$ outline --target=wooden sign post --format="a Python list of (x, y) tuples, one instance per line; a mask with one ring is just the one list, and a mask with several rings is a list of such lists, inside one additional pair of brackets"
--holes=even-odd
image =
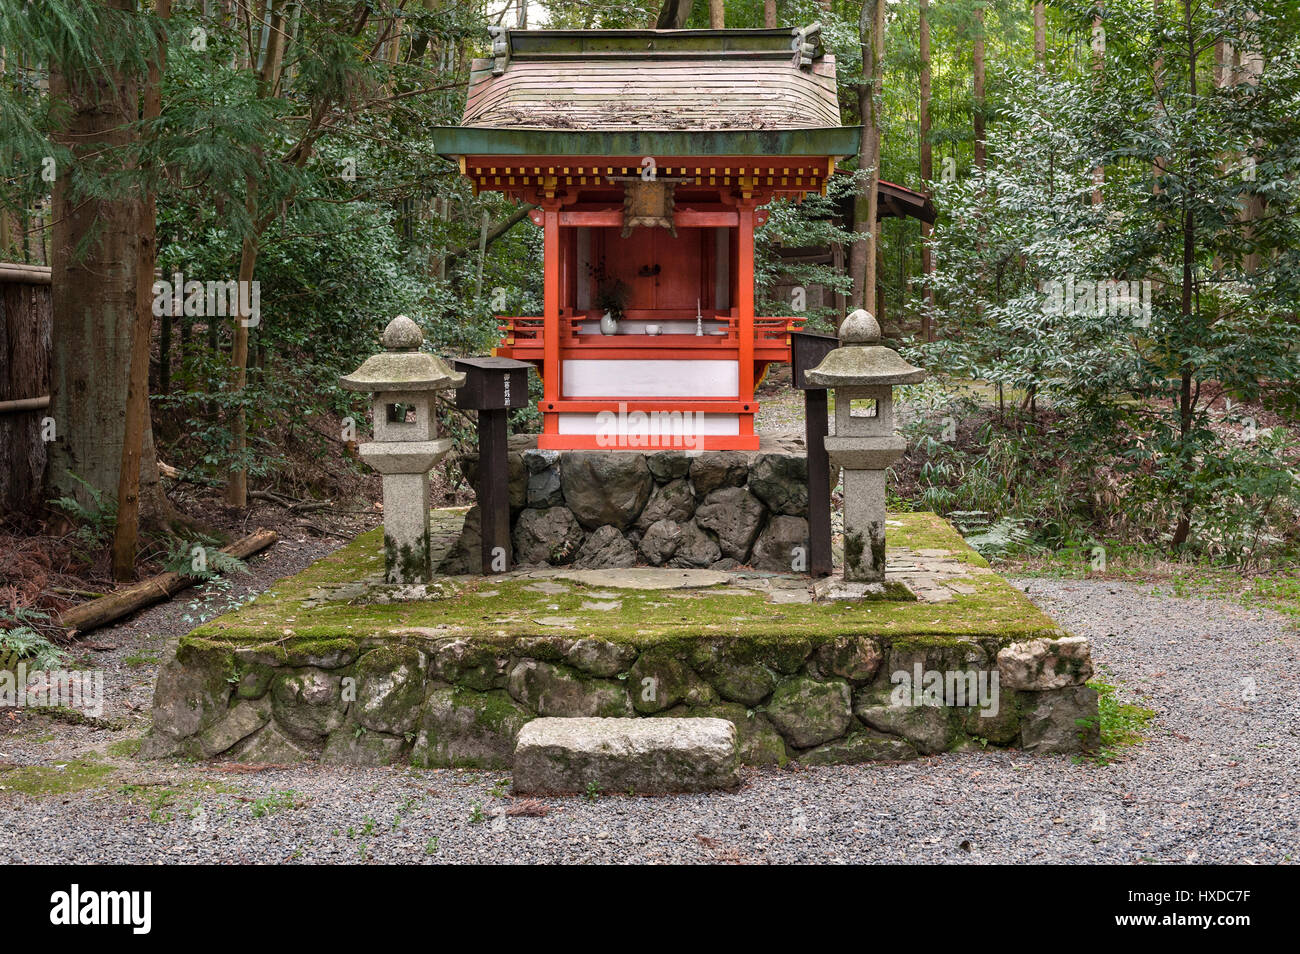
[(481, 565), (484, 576), (504, 572), (512, 565), (508, 478), (508, 414), (510, 409), (525, 406), (529, 403), (528, 372), (531, 366), (525, 362), (499, 357), (455, 359), (456, 370), (465, 372), (465, 383), (457, 392), (457, 407), (477, 411), (479, 454), (476, 492), (481, 522)]
[(792, 378), (794, 387), (805, 392), (805, 434), (808, 474), (809, 572), (812, 577), (828, 577), (832, 572), (830, 502), (831, 486), (829, 461), (825, 447), (825, 439), (828, 433), (828, 408), (827, 389), (809, 384), (805, 378), (805, 371), (818, 366), (828, 353), (840, 345), (836, 336), (797, 331), (791, 333), (792, 347)]

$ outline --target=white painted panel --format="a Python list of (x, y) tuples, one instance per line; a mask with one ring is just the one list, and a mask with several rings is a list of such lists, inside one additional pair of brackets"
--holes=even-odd
[[(740, 434), (739, 415), (696, 412), (656, 412), (639, 412), (613, 409), (607, 412), (591, 413), (562, 413), (558, 415), (558, 432), (563, 435), (590, 435), (609, 436), (612, 447), (625, 446), (691, 447), (691, 437), (716, 435), (736, 435)], [(625, 440), (630, 435), (635, 435), (640, 441), (635, 444)]]
[(738, 394), (738, 364), (735, 360), (593, 359), (568, 359), (563, 362), (562, 382), (563, 396), (570, 399), (589, 397), (725, 397), (736, 398)]

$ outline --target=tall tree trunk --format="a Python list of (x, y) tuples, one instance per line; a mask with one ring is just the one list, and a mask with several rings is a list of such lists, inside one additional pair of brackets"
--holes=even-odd
[(710, 26), (713, 29), (721, 29), (725, 28), (725, 19), (724, 0), (709, 0)]
[[(243, 461), (247, 448), (247, 414), (242, 404), (237, 404), (231, 412), (231, 456), (234, 461), (225, 488), (225, 502), (231, 507), (242, 508), (247, 506), (247, 470)], [(259, 95), (274, 96), (277, 90), (284, 54), (284, 8), (280, 5), (271, 16), (267, 49), (259, 71)], [(259, 248), (258, 223), (258, 192), (256, 179), (248, 177), (245, 204), (251, 226), (249, 233), (243, 237), (238, 279), (241, 290), (253, 282)], [(232, 320), (231, 387), (233, 393), (241, 397), (247, 385), (250, 315), (242, 313), (242, 306)], [(241, 304), (252, 296), (240, 293)]]
[[(1096, 83), (1099, 87), (1103, 81), (1105, 62), (1105, 38), (1103, 13), (1104, 9), (1104, 0), (1097, 0), (1097, 4), (1093, 22), (1094, 38), (1093, 48), (1094, 52), (1093, 68), (1097, 75)], [(1103, 204), (1103, 189), (1105, 174), (1104, 167), (1098, 165), (1093, 169), (1094, 189), (1092, 195), (1092, 204), (1097, 207)], [(1097, 31), (1100, 31), (1100, 43), (1097, 39)]]
[[(58, 434), (49, 451), (48, 489), (90, 503), (90, 494), (71, 477), (75, 474), (110, 500), (117, 494), (121, 464), (128, 375), (131, 362), (131, 333), (137, 310), (136, 278), (138, 237), (136, 201), (129, 197), (95, 198), (82, 179), (93, 175), (86, 167), (130, 145), (137, 118), (137, 78), (105, 67), (89, 73), (80, 62), (51, 63), (50, 100), (68, 105), (67, 121), (55, 136), (73, 152), (72, 166), (57, 170), (53, 188), (51, 410)], [(133, 12), (136, 0), (106, 0), (107, 8)]]
[(1046, 28), (1045, 5), (1043, 0), (1036, 0), (1033, 9), (1034, 56), (1036, 65), (1040, 72), (1046, 72)]
[(880, 128), (879, 115), (883, 74), (884, 26), (885, 0), (863, 0), (859, 22), (859, 39), (862, 55), (864, 81), (858, 91), (858, 103), (862, 126), (858, 151), (859, 184), (854, 206), (854, 230), (858, 237), (851, 248), (850, 271), (853, 282), (852, 307), (875, 312), (876, 266), (876, 249), (879, 233), (878, 210), (878, 186), (880, 175)]
[[(1153, 91), (1155, 99), (1159, 101), (1161, 97), (1164, 84), (1164, 58), (1161, 52), (1155, 60), (1153, 68)], [(1153, 179), (1152, 190), (1153, 194), (1160, 194), (1162, 190), (1161, 179), (1164, 173), (1163, 164), (1163, 157), (1156, 157), (1153, 162)], [(1161, 9), (1161, 0), (1152, 0), (1153, 13), (1159, 16)]]
[(986, 165), (985, 92), (985, 28), (984, 11), (982, 5), (974, 10), (975, 22), (972, 57), (973, 61), (973, 99), (974, 163), (979, 171), (984, 172)]
[[(1196, 239), (1195, 220), (1189, 196), (1195, 178), (1200, 176), (1198, 159), (1193, 155), (1187, 175), (1188, 180), (1182, 194), (1182, 269), (1180, 295), (1180, 312), (1184, 329), (1190, 326), (1194, 312)], [(1177, 401), (1180, 443), (1185, 442), (1192, 428), (1193, 407), (1192, 368), (1186, 361), (1181, 369)], [(1187, 47), (1187, 87), (1190, 100), (1195, 101), (1197, 89), (1196, 36), (1193, 30), (1191, 0), (1182, 0)], [(1188, 491), (1184, 490), (1179, 516), (1171, 541), (1172, 547), (1180, 547), (1188, 540), (1193, 503)]]
[(765, 28), (772, 29), (777, 27), (777, 5), (776, 0), (765, 0), (764, 5), (764, 24)]
[(663, 4), (654, 25), (657, 29), (680, 29), (684, 27), (690, 17), (694, 4), (694, 0), (664, 0)]
[[(153, 316), (153, 286), (156, 257), (156, 190), (150, 181), (150, 169), (144, 168), (144, 194), (137, 213), (139, 238), (136, 263), (136, 313), (131, 333), (131, 345), (122, 452), (117, 494), (118, 512), (112, 547), (112, 570), (115, 581), (128, 582), (134, 579), (140, 519), (140, 474), (145, 432), (150, 424), (149, 387), (149, 362)], [(166, 59), (166, 23), (171, 13), (171, 0), (157, 0), (155, 13), (161, 22), (155, 56), (149, 65), (143, 93), (142, 118), (147, 125), (161, 115), (161, 79)]]
[[(931, 107), (932, 87), (929, 12), (928, 0), (919, 0), (919, 56), (920, 60), (919, 89), (920, 104), (919, 157), (922, 186), (929, 195), (929, 183), (933, 178), (933, 159)], [(932, 323), (934, 303), (934, 290), (930, 282), (935, 270), (932, 249), (930, 243), (931, 225), (923, 221), (921, 225), (922, 247), (922, 270), (926, 283), (923, 294), (924, 307), (921, 324), (922, 336), (927, 342), (935, 339)]]

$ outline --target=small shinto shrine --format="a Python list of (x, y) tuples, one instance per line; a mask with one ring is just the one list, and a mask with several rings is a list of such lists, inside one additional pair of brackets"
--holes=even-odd
[(858, 128), (840, 126), (834, 57), (822, 49), (818, 27), (801, 30), (733, 30), (493, 31), (494, 57), (474, 61), (463, 125), (438, 132), (439, 153), (455, 158), (477, 192), (491, 190), (536, 206), (530, 218), (544, 233), (543, 315), (503, 318), (499, 355), (533, 363), (543, 380), (541, 450), (677, 447), (695, 450), (757, 450), (755, 387), (771, 363), (790, 360), (789, 333), (802, 318), (755, 316), (753, 231), (766, 220), (766, 202), (824, 192), (837, 160), (856, 152)]

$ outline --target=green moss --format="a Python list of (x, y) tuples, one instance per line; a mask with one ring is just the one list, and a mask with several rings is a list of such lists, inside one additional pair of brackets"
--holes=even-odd
[(47, 766), (27, 766), (0, 773), (0, 792), (15, 792), (34, 797), (63, 795), (89, 789), (101, 788), (115, 770), (112, 765), (88, 758), (82, 758)]
[(130, 758), (135, 756), (138, 752), (142, 744), (142, 738), (127, 738), (109, 744), (106, 750), (110, 756), (122, 758)]
[(862, 535), (858, 533), (846, 533), (844, 541), (845, 565), (853, 575), (857, 575), (861, 566), (865, 545)]
[[(964, 639), (992, 640), (1000, 644), (1042, 636), (1056, 638), (1062, 631), (1018, 590), (992, 573), (975, 573), (961, 580), (971, 591), (939, 604), (887, 598), (874, 601), (815, 604), (772, 604), (760, 593), (727, 587), (677, 592), (619, 590), (615, 609), (588, 609), (592, 590), (569, 580), (563, 593), (534, 592), (535, 579), (457, 577), (455, 598), (387, 603), (321, 599), (322, 590), (374, 576), (382, 564), (382, 535), (372, 530), (237, 610), (199, 627), (181, 641), (187, 647), (258, 649), (281, 661), (292, 655), (323, 655), (357, 651), (364, 641), (379, 639), (418, 644), (431, 636), (466, 636), (483, 646), (506, 651), (518, 638), (574, 638), (590, 636), (643, 648), (660, 647), (667, 653), (687, 651), (707, 637), (737, 637), (758, 649), (788, 646), (793, 639), (815, 646), (843, 636), (875, 636), (885, 644), (901, 638), (920, 645), (942, 645)], [(975, 567), (985, 564), (947, 523), (931, 513), (890, 514), (888, 531), (892, 545), (913, 550), (943, 550)], [(573, 621), (571, 629), (537, 622), (555, 616)]]

